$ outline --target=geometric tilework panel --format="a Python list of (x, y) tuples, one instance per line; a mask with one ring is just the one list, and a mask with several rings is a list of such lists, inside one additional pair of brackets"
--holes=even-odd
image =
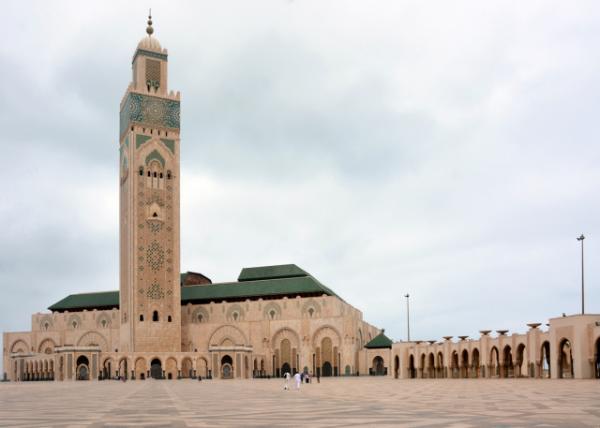
[(161, 139), (161, 142), (170, 150), (172, 154), (175, 154), (175, 141), (171, 139)]
[(165, 160), (157, 150), (153, 150), (146, 158), (145, 160), (145, 164), (148, 165), (153, 160), (158, 160), (163, 168), (165, 167)]
[(147, 297), (155, 300), (162, 299), (166, 296), (163, 290), (158, 283), (154, 282), (148, 290), (147, 293)]
[(156, 241), (153, 241), (147, 249), (146, 253), (146, 257), (149, 267), (155, 272), (159, 270), (163, 267), (165, 259), (163, 247)]
[(180, 102), (175, 100), (166, 99), (152, 96), (139, 94), (130, 92), (127, 97), (120, 113), (120, 135), (122, 135), (128, 128), (131, 123), (165, 128), (180, 129)]
[(137, 134), (135, 139), (136, 143), (136, 149), (138, 149), (138, 148), (149, 140), (151, 139), (151, 137), (139, 134)]

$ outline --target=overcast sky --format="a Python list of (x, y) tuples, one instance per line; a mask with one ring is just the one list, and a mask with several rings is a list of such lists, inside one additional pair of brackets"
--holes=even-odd
[(478, 335), (480, 328), (526, 332), (526, 323), (580, 311), (580, 246), (575, 237), (586, 234), (586, 311), (600, 313), (600, 225), (600, 119), (600, 1), (414, 1), (291, 1), (157, 2), (3, 2), (0, 30), (0, 142), (2, 151), (0, 221), (4, 226), (0, 249), (0, 331), (28, 331), (32, 315), (71, 293), (118, 289), (118, 105), (131, 77), (131, 57), (145, 32), (147, 7), (152, 6), (156, 38), (169, 50), (169, 87), (182, 92), (181, 187), (181, 269), (202, 272), (217, 282), (235, 280), (242, 267), (286, 263), (298, 264), (363, 312), (364, 318), (396, 340), (406, 339), (405, 293), (411, 293), (411, 338), (438, 339), (444, 335)]

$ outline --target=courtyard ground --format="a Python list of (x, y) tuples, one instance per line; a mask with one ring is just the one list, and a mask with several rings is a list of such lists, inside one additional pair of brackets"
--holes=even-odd
[(300, 391), (284, 391), (282, 380), (143, 381), (63, 382), (0, 383), (0, 426), (29, 427), (116, 427), (137, 426), (160, 427), (261, 426), (338, 426), (475, 427), (584, 427), (600, 427), (600, 381), (586, 380), (539, 380), (517, 379), (491, 380), (402, 380), (363, 377), (322, 379), (320, 384), (303, 384)]

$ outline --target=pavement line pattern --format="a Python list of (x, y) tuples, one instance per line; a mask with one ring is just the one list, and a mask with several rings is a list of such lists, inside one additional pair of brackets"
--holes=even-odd
[(23, 427), (90, 427), (94, 428), (133, 427), (216, 427), (309, 426), (338, 427), (369, 426), (470, 428), (475, 427), (600, 427), (600, 380), (551, 380), (517, 379), (485, 380), (479, 379), (407, 380), (361, 377), (357, 378), (322, 378), (321, 383), (303, 384), (300, 390), (283, 390), (283, 380), (168, 380), (81, 382), (56, 382), (0, 383), (0, 426)]

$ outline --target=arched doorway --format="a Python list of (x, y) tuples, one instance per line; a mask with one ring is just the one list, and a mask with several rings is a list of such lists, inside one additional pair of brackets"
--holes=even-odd
[(492, 377), (499, 377), (499, 354), (498, 349), (494, 346), (491, 350), (490, 358), (489, 371), (489, 376)]
[(545, 341), (542, 345), (541, 350), (541, 356), (539, 372), (540, 378), (550, 378), (551, 372), (550, 348), (549, 341)]
[(479, 378), (480, 376), (480, 356), (479, 351), (476, 347), (472, 352), (472, 365), (471, 363), (473, 376), (475, 378)]
[(414, 355), (410, 355), (409, 360), (409, 368), (408, 366), (409, 372), (409, 377), (412, 378), (416, 378), (416, 371), (415, 366)]
[(452, 378), (458, 378), (459, 376), (459, 359), (457, 351), (453, 351), (451, 359), (451, 368)]
[(182, 364), (181, 373), (182, 378), (191, 378), (194, 376), (193, 369), (193, 365), (191, 359), (186, 357), (182, 360)]
[(232, 356), (226, 355), (222, 357), (221, 362), (221, 378), (224, 379), (232, 379), (233, 377), (233, 361), (231, 357)]
[(399, 376), (399, 370), (400, 364), (399, 357), (396, 355), (394, 359), (394, 378), (396, 378), (396, 380)]
[(462, 352), (461, 357), (461, 366), (460, 371), (462, 379), (463, 378), (468, 378), (469, 376), (469, 372), (468, 374), (469, 368), (469, 359), (468, 352), (465, 348)]
[(111, 379), (113, 375), (112, 370), (112, 361), (109, 357), (104, 361), (103, 366), (103, 379)]
[(201, 377), (208, 377), (209, 374), (208, 369), (208, 363), (206, 359), (202, 357), (200, 357), (197, 361), (197, 375)]
[(519, 344), (517, 348), (517, 353), (515, 371), (515, 377), (522, 377), (524, 376), (523, 372), (524, 370), (523, 365), (525, 354), (524, 355), (525, 349), (525, 345), (523, 344)]
[(385, 375), (385, 370), (383, 357), (377, 356), (373, 359), (372, 364), (372, 375), (381, 376)]
[(154, 379), (162, 379), (162, 365), (161, 360), (157, 358), (152, 360), (151, 365), (151, 370), (150, 368), (151, 373), (151, 377)]
[(284, 373), (290, 373), (291, 376), (292, 374), (292, 373), (290, 365), (287, 362), (283, 364), (281, 368), (281, 372), (282, 376), (286, 374)]
[(137, 379), (144, 380), (147, 372), (146, 361), (144, 358), (140, 357), (138, 358), (137, 358), (134, 364), (135, 375)]
[(118, 365), (118, 376), (121, 378), (127, 379), (128, 377), (128, 362), (127, 358), (124, 357), (119, 360)]
[(574, 370), (573, 364), (571, 343), (568, 339), (564, 339), (560, 342), (559, 353), (559, 378), (573, 378)]
[(512, 350), (510, 346), (506, 345), (503, 350), (502, 377), (506, 378), (510, 378), (514, 377), (514, 368), (512, 356)]
[(437, 377), (442, 378), (448, 377), (447, 376), (445, 372), (443, 352), (442, 354), (442, 352), (438, 352), (437, 359), (437, 367), (438, 373)]
[(326, 377), (333, 375), (333, 363), (335, 358), (333, 344), (331, 337), (324, 337), (321, 342), (321, 376)]
[(430, 378), (434, 378), (436, 377), (435, 364), (435, 357), (433, 353), (430, 353), (428, 357), (428, 377)]
[(77, 358), (76, 364), (77, 368), (76, 369), (76, 379), (79, 380), (89, 380), (89, 362), (88, 358), (82, 355)]

